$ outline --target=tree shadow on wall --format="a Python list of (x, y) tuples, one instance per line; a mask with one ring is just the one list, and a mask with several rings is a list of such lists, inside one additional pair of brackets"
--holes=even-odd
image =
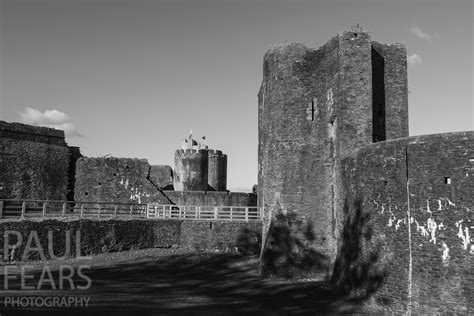
[(261, 248), (261, 229), (260, 231), (249, 229), (248, 227), (244, 227), (239, 233), (236, 243), (237, 248), (239, 253), (245, 255), (259, 255)]
[(320, 275), (326, 275), (329, 262), (328, 257), (322, 254), (315, 249), (315, 245), (317, 242), (312, 223), (301, 218), (296, 211), (286, 211), (281, 208), (277, 208), (275, 215), (271, 222), (265, 244), (263, 247), (261, 258), (261, 269), (262, 275), (267, 277), (276, 276), (290, 278), (312, 277)]
[(359, 299), (365, 299), (378, 290), (383, 283), (387, 273), (380, 256), (383, 247), (374, 234), (371, 214), (362, 210), (362, 201), (358, 198), (354, 203), (353, 210), (350, 210), (347, 199), (344, 206), (344, 217), (346, 220), (342, 234), (342, 242), (334, 267), (332, 280), (338, 291), (352, 296)]

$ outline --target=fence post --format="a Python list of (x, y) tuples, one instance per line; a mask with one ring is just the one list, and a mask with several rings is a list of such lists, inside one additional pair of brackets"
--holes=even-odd
[(117, 218), (118, 208), (118, 207), (116, 204), (114, 207), (114, 218)]
[(65, 217), (66, 215), (66, 210), (67, 204), (65, 203), (63, 203), (62, 208), (62, 216)]
[(198, 208), (200, 208), (196, 206), (195, 211), (195, 218), (197, 221), (198, 217)]
[(233, 209), (234, 208), (230, 207), (230, 219), (232, 222), (233, 218)]
[(22, 202), (21, 217), (21, 219), (25, 219), (26, 207), (26, 201), (25, 201), (23, 202)]
[(130, 205), (130, 218), (132, 218), (133, 210), (133, 205)]
[(43, 204), (42, 212), (42, 216), (44, 219), (46, 215), (47, 205), (47, 201), (44, 201)]
[(214, 219), (217, 220), (218, 214), (218, 208), (216, 205), (214, 208)]
[(247, 207), (245, 207), (245, 221), (248, 222), (249, 220), (249, 215), (248, 217), (249, 213), (249, 208)]
[(82, 202), (81, 207), (80, 217), (83, 218), (84, 210), (84, 202), (83, 204)]
[(100, 218), (101, 210), (101, 206), (99, 203), (98, 208), (98, 220)]
[(3, 218), (3, 210), (4, 202), (2, 201), (0, 201), (0, 218)]

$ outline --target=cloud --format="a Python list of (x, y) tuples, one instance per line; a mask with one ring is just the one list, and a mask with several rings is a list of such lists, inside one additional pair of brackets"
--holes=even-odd
[(414, 53), (407, 57), (407, 61), (409, 65), (413, 66), (422, 63), (422, 59), (418, 54)]
[(32, 125), (48, 127), (58, 129), (64, 131), (66, 136), (73, 137), (82, 137), (83, 135), (78, 132), (75, 126), (71, 121), (71, 119), (66, 113), (56, 110), (47, 110), (43, 112), (33, 108), (27, 107), (20, 114), (22, 124), (23, 123)]
[(410, 27), (410, 31), (416, 36), (422, 39), (429, 40), (427, 41), (438, 40), (439, 38), (439, 34), (437, 33), (435, 33), (432, 35), (426, 32), (419, 27), (415, 25), (413, 25)]

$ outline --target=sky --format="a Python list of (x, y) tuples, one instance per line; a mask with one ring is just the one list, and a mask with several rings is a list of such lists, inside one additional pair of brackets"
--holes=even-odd
[(84, 156), (95, 157), (109, 155), (114, 157), (147, 158), (150, 163), (174, 165), (174, 152), (191, 130), (195, 139), (205, 135), (210, 148), (219, 149), (228, 155), (228, 188), (236, 191), (247, 190), (257, 183), (257, 94), (262, 78), (263, 54), (272, 46), (283, 43), (301, 42), (310, 47), (317, 48), (339, 33), (358, 23), (366, 31), (371, 32), (373, 40), (383, 43), (404, 43), (408, 48), (409, 118), (410, 135), (416, 135), (470, 130), (474, 129), (473, 96), (473, 2), (453, 0), (348, 0), (282, 1), (260, 0), (173, 0), (0, 0), (0, 120), (52, 126), (65, 130), (67, 144), (80, 147)]

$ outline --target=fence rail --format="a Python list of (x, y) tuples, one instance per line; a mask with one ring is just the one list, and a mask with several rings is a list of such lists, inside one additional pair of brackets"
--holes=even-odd
[(194, 220), (200, 220), (211, 221), (215, 220), (242, 221), (262, 221), (262, 214), (258, 207), (244, 206), (183, 206), (173, 205), (151, 204), (147, 204), (146, 218), (167, 219)]
[(12, 219), (55, 218), (59, 217), (73, 219), (85, 218), (90, 219), (162, 219), (201, 220), (210, 221), (217, 220), (240, 221), (262, 221), (262, 215), (259, 208), (247, 206), (192, 206), (164, 205), (155, 203), (147, 204), (136, 204), (101, 202), (84, 202), (41, 200), (12, 200), (0, 199), (0, 219)]
[(13, 219), (18, 218), (22, 219), (33, 218), (51, 218), (62, 217), (74, 219), (75, 218), (103, 219), (112, 218), (146, 218), (146, 204), (132, 204), (104, 202), (76, 202), (68, 201), (36, 200), (0, 200), (0, 219)]

